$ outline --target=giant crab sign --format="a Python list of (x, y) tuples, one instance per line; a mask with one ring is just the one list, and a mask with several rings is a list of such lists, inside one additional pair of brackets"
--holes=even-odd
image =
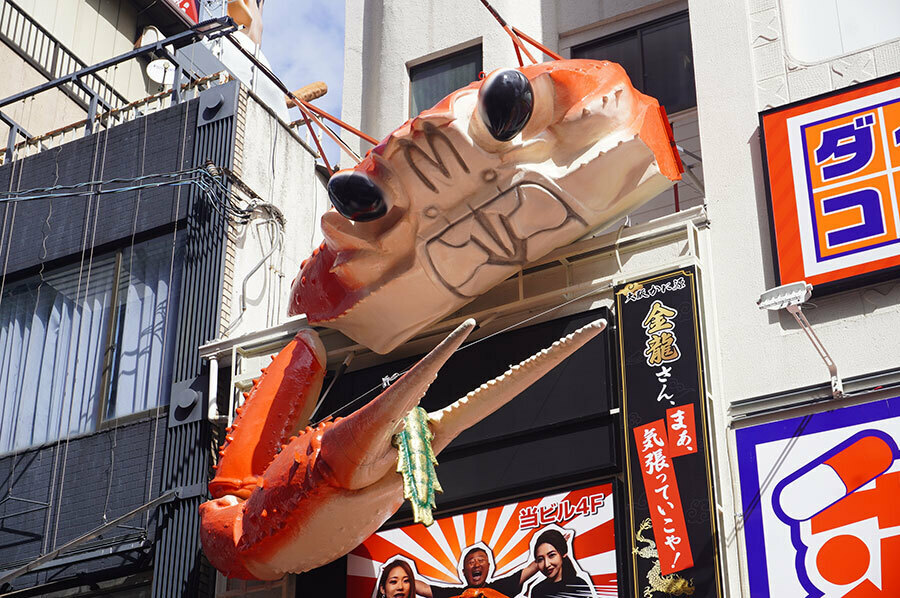
[[(393, 132), (356, 167), (336, 173), (328, 184), (335, 209), (321, 218), (325, 240), (294, 280), (291, 313), (305, 313), (311, 323), (335, 328), (377, 352), (386, 353), (543, 255), (619, 218), (662, 191), (681, 175), (666, 119), (656, 101), (635, 90), (618, 64), (583, 60), (560, 60), (516, 69), (503, 69), (454, 93)], [(315, 568), (346, 554), (381, 526), (398, 509), (410, 487), (396, 471), (398, 452), (392, 442), (444, 363), (476, 324), (470, 320), (464, 323), (386, 391), (346, 418), (325, 422), (292, 437), (308, 421), (323, 381), (325, 352), (315, 332), (304, 330), (276, 356), (257, 382), (226, 437), (216, 475), (210, 484), (212, 499), (201, 506), (203, 548), (213, 565), (230, 577), (270, 579)], [(419, 417), (436, 455), (460, 433), (505, 404), (604, 328), (601, 320), (575, 332), (440, 411)]]

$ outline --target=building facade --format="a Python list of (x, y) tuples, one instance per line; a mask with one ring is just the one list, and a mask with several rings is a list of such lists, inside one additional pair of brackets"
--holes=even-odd
[[(4, 83), (0, 89), (6, 146), (0, 167), (3, 189), (2, 353), (0, 547), (0, 594), (12, 596), (215, 596), (217, 575), (200, 553), (198, 505), (204, 500), (216, 444), (226, 425), (215, 404), (208, 405), (209, 371), (197, 348), (213, 339), (282, 322), (291, 273), (316, 244), (318, 217), (328, 204), (323, 185), (315, 173), (316, 153), (290, 121), (276, 82), (266, 79), (260, 64), (240, 54), (235, 28), (220, 9), (200, 16), (169, 2), (9, 2), (1, 4)], [(218, 18), (199, 32), (191, 30), (201, 16)]]
[[(621, 222), (546, 258), (461, 311), (502, 322), (496, 330), (532, 317), (607, 308), (617, 325), (619, 352), (610, 354), (616, 395), (610, 415), (620, 434), (618, 460), (571, 478), (564, 466), (543, 482), (546, 495), (616, 478), (622, 485), (616, 546), (619, 595), (769, 596), (817, 594), (839, 597), (864, 587), (891, 593), (891, 526), (878, 506), (878, 488), (887, 488), (895, 467), (888, 456), (851, 482), (834, 459), (836, 454), (870, 459), (863, 446), (897, 456), (892, 416), (897, 370), (894, 333), (898, 323), (892, 225), (898, 197), (889, 185), (896, 123), (892, 115), (900, 31), (888, 25), (897, 8), (877, 1), (855, 8), (785, 0), (781, 2), (492, 2), (507, 22), (567, 58), (607, 59), (622, 64), (635, 84), (666, 107), (686, 171), (680, 183)], [(449, 5), (348, 1), (343, 115), (377, 137), (479, 73), (518, 65), (513, 43), (480, 2)], [(667, 423), (666, 411), (641, 410), (669, 397), (660, 385), (643, 388), (628, 351), (651, 338), (634, 313), (640, 294), (628, 294), (627, 283), (668, 283), (672, 272), (687, 272), (695, 282), (700, 378), (695, 416), (698, 436), (707, 438), (707, 475), (691, 474), (688, 456), (671, 461), (680, 479), (697, 479), (710, 486), (706, 498), (681, 496), (688, 529), (709, 514), (705, 532), (689, 532), (694, 567), (667, 567), (665, 535), (654, 530), (654, 546), (641, 520), (657, 487), (640, 477), (636, 433), (648, 433), (648, 418)], [(498, 491), (488, 482), (482, 495), (446, 505), (451, 518), (543, 495), (525, 474)], [(367, 595), (389, 553), (355, 553), (348, 560), (348, 595)], [(870, 152), (830, 148), (853, 142), (845, 121), (876, 140)], [(801, 195), (803, 178), (836, 166), (847, 179), (826, 179)], [(606, 454), (592, 442), (571, 440), (565, 455)], [(788, 130), (802, 126), (836, 129), (798, 143)], [(797, 493), (804, 483), (806, 492), (824, 492), (829, 498), (806, 505)], [(842, 181), (885, 181), (860, 195)], [(462, 580), (455, 571), (425, 572), (417, 570), (431, 580)], [(387, 526), (383, 538), (393, 538), (409, 522), (401, 517)], [(654, 558), (676, 578), (654, 578)], [(804, 280), (812, 284), (811, 301), (804, 286), (779, 287)], [(611, 382), (599, 372), (591, 372), (598, 387)], [(872, 198), (873, 208), (864, 214), (859, 198)], [(872, 160), (866, 172), (843, 162), (861, 162)], [(842, 558), (850, 549), (861, 556), (848, 564)], [(500, 573), (522, 566), (506, 559)]]
[[(594, 596), (706, 596), (895, 595), (898, 546), (894, 491), (898, 466), (897, 257), (900, 118), (896, 113), (900, 48), (897, 8), (885, 1), (825, 6), (808, 0), (496, 1), (491, 4), (509, 24), (567, 58), (607, 59), (622, 64), (635, 86), (665, 106), (685, 172), (675, 186), (613, 225), (548, 254), (383, 357), (331, 330), (320, 331), (329, 355), (325, 396), (312, 419), (346, 415), (387, 385), (450, 328), (469, 316), (480, 322), (471, 345), (452, 358), (422, 403), (438, 410), (544, 345), (598, 317), (609, 321), (607, 332), (508, 405), (462, 434), (440, 457), (437, 523), (425, 530), (406, 506), (351, 554), (323, 567), (269, 583), (226, 579), (210, 570), (198, 552), (197, 512), (222, 433), (263, 367), (307, 321), (283, 316), (290, 279), (321, 237), (315, 221), (327, 206), (312, 151), (253, 85), (220, 79), (175, 101), (168, 86), (162, 108), (115, 122), (101, 119), (87, 135), (81, 119), (92, 121), (90, 94), (76, 85), (45, 100), (14, 97), (20, 90), (53, 79), (9, 32), (0, 37), (28, 84), (1, 94), (15, 99), (5, 121), (13, 149), (0, 171), (7, 198), (94, 182), (89, 194), (6, 203), (1, 237), (4, 394), (0, 444), (0, 578), (8, 595), (80, 595), (229, 596), (378, 595), (380, 578), (403, 560), (433, 596), (460, 594), (474, 571), (466, 562), (474, 548), (489, 558), (479, 576), (512, 595), (539, 596), (547, 589), (544, 572), (523, 572), (552, 545), (574, 565), (564, 584)], [(510, 38), (482, 4), (347, 0), (343, 119), (377, 138), (483, 73), (520, 64)], [(122, 2), (113, 39), (136, 39), (148, 13), (169, 37), (191, 24), (146, 2)], [(143, 78), (142, 70), (94, 83), (98, 98), (114, 87), (123, 106), (160, 91)], [(7, 2), (49, 31), (60, 47), (76, 47), (44, 7)], [(203, 80), (208, 55), (186, 45), (177, 54)], [(189, 172), (196, 180), (143, 188), (143, 176)], [(234, 193), (238, 203), (221, 214), (214, 206)], [(346, 141), (363, 156), (370, 146), (349, 136)], [(82, 52), (85, 65), (110, 57)], [(100, 529), (99, 535), (69, 547), (66, 543)], [(78, 132), (71, 142), (51, 128)], [(102, 191), (123, 188), (112, 203)]]

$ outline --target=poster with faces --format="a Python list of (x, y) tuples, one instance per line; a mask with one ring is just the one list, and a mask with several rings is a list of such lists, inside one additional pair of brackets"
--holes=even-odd
[(600, 598), (618, 595), (617, 563), (612, 484), (604, 484), (438, 519), (429, 527), (419, 524), (377, 532), (348, 555), (347, 598), (413, 598), (418, 595), (447, 598), (463, 595), (469, 588), (493, 589), (493, 596), (540, 598), (558, 595), (574, 595)]

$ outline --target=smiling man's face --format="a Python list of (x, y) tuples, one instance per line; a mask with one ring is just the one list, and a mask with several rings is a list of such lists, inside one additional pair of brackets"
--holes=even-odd
[(489, 560), (485, 550), (477, 549), (470, 552), (466, 557), (464, 562), (463, 571), (468, 587), (480, 587), (485, 584), (489, 566)]

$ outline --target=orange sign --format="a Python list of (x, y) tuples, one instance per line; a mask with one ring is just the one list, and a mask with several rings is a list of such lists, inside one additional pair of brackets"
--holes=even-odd
[(383, 594), (396, 598), (413, 598), (417, 593), (442, 598), (460, 596), (470, 588), (491, 589), (490, 596), (522, 596), (533, 598), (554, 594), (593, 597), (618, 596), (616, 544), (612, 484), (605, 484), (439, 519), (429, 527), (419, 524), (378, 532), (348, 555), (347, 598), (374, 598)]
[(871, 278), (875, 275), (900, 266), (900, 208), (900, 76), (893, 77), (762, 113), (761, 117), (770, 208), (779, 285), (803, 280), (816, 286), (831, 285), (860, 277)]

